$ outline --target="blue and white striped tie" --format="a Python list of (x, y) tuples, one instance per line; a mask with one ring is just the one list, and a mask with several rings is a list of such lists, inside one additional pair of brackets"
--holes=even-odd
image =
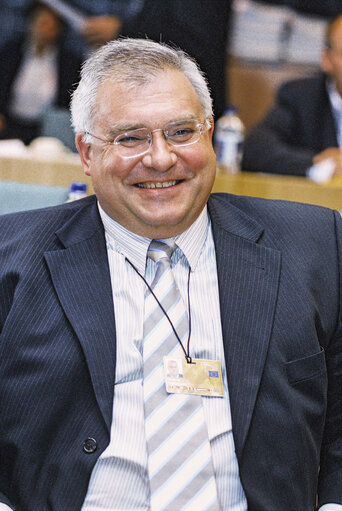
[[(184, 353), (165, 314), (151, 292), (147, 290), (145, 298), (144, 341), (143, 347), (144, 369), (144, 393), (145, 423), (148, 452), (148, 463), (151, 493), (151, 511), (218, 511), (219, 509), (209, 441), (203, 413), (201, 397), (196, 395), (170, 394), (166, 393), (163, 364), (163, 357), (184, 358)], [(168, 315), (184, 345), (186, 344), (188, 333), (188, 316), (182, 298), (175, 282), (171, 267), (171, 255), (176, 246), (172, 240), (152, 240), (147, 255), (157, 263), (156, 273), (151, 288)]]

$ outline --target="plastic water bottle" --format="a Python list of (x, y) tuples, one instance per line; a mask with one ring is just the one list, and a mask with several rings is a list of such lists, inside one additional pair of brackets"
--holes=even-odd
[(233, 106), (228, 106), (225, 111), (224, 115), (217, 121), (215, 131), (215, 141), (214, 141), (217, 160), (218, 172), (231, 175), (237, 173), (241, 170), (240, 167), (242, 157), (242, 153), (245, 129), (243, 124), (237, 113), (237, 108)]
[(68, 197), (66, 201), (66, 202), (70, 202), (83, 198), (87, 196), (87, 185), (86, 183), (72, 182), (69, 189)]

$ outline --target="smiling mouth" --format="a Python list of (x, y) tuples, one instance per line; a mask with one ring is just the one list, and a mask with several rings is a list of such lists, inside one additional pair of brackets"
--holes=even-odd
[(172, 187), (181, 182), (181, 180), (175, 180), (173, 181), (164, 182), (146, 183), (138, 183), (136, 186), (140, 188), (148, 189), (163, 188)]

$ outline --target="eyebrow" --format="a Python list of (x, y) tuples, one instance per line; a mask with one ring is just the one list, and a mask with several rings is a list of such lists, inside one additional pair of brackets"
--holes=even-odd
[(137, 129), (144, 128), (145, 126), (141, 124), (119, 124), (110, 128), (109, 133), (108, 131), (109, 136), (115, 137), (117, 135), (123, 132), (129, 131)]
[[(113, 126), (109, 129), (108, 134), (111, 137), (116, 137), (118, 134), (129, 131), (142, 128), (151, 129), (140, 123), (134, 124), (122, 123), (124, 124), (117, 124)], [(181, 124), (185, 122), (193, 121), (198, 120), (196, 116), (192, 115), (188, 115), (181, 118), (173, 119), (167, 122), (164, 126), (168, 126), (170, 124)]]

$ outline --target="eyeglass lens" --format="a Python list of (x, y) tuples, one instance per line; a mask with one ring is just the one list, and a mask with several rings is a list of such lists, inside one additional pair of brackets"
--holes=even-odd
[[(152, 132), (146, 128), (140, 128), (122, 133), (115, 138), (114, 143), (123, 156), (127, 156), (136, 155), (148, 150), (152, 143)], [(153, 130), (153, 132), (158, 131), (163, 131), (166, 141), (172, 144), (181, 146), (193, 144), (199, 140), (202, 132), (202, 124), (200, 124), (196, 121), (188, 121), (186, 122), (171, 124), (161, 130)]]

